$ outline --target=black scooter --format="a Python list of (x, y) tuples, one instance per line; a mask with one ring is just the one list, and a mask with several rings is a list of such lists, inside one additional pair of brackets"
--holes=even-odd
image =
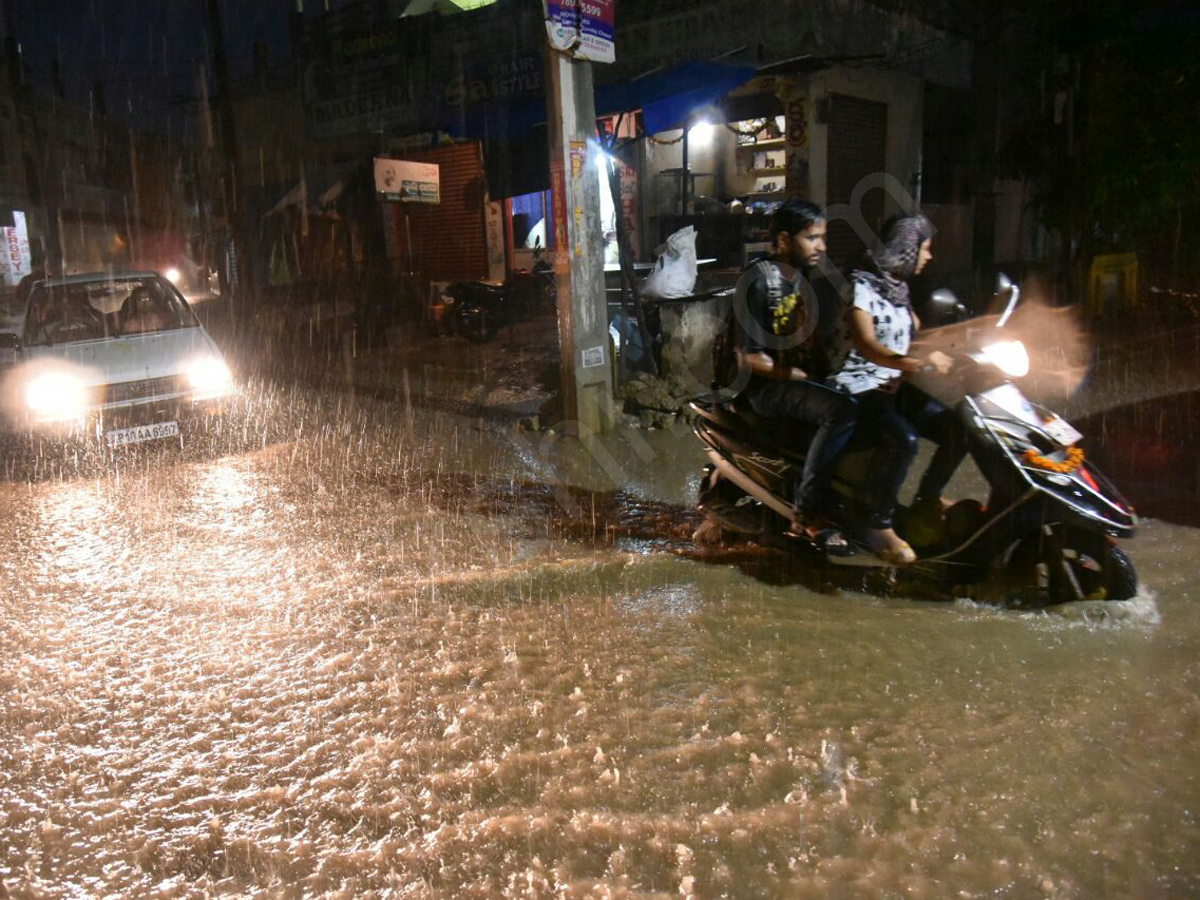
[[(1003, 278), (1002, 287), (1012, 295), (1000, 319), (968, 323), (964, 342), (953, 355), (957, 363), (949, 378), (957, 379), (961, 399), (955, 404), (968, 436), (969, 452), (991, 488), (985, 502), (961, 500), (933, 523), (902, 509), (897, 517), (897, 530), (918, 552), (918, 562), (895, 573), (897, 577), (959, 596), (985, 596), (998, 587), (1008, 602), (1033, 606), (1083, 600), (1121, 600), (1135, 597), (1139, 585), (1132, 562), (1113, 540), (1132, 536), (1138, 521), (1134, 510), (1102, 473), (1087, 461), (1079, 432), (1054, 413), (1028, 400), (1013, 379), (1027, 374), (1030, 360), (1022, 342), (1011, 339), (1003, 330), (1019, 299), (1019, 289)], [(887, 567), (863, 546), (847, 557), (823, 554), (815, 544), (786, 534), (792, 515), (792, 487), (804, 462), (804, 449), (797, 447), (793, 422), (784, 431), (776, 422), (759, 417), (736, 399), (726, 404), (695, 400), (693, 429), (711, 459), (700, 482), (698, 509), (721, 528), (770, 544), (802, 550), (836, 565)], [(851, 519), (865, 510), (867, 477), (878, 442), (868, 423), (861, 423), (834, 476), (833, 486)], [(949, 292), (937, 292), (934, 299), (956, 304)]]

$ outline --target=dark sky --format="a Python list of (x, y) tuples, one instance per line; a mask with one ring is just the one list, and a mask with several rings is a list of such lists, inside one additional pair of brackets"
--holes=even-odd
[[(0, 0), (7, 16), (0, 18), (0, 26), (10, 22), (22, 45), (34, 82), (50, 89), (53, 60), (61, 57), (64, 85), (69, 99), (86, 104), (97, 78), (103, 81), (107, 109), (147, 126), (165, 121), (181, 100), (196, 94), (198, 66), (209, 60), (206, 27), (207, 0)], [(267, 41), (272, 62), (282, 62), (288, 54), (288, 12), (294, 8), (293, 0), (221, 0), (227, 51), (234, 76), (251, 70), (253, 42), (258, 38)]]

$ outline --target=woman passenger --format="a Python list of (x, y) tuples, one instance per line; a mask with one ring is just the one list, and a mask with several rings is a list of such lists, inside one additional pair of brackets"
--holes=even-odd
[(880, 429), (886, 452), (876, 455), (877, 463), (865, 538), (868, 545), (882, 560), (899, 566), (916, 560), (914, 550), (893, 530), (893, 517), (902, 483), (917, 452), (919, 435), (935, 441), (939, 447), (922, 479), (914, 505), (941, 504), (941, 493), (965, 454), (965, 438), (956, 414), (903, 380), (903, 375), (928, 368), (945, 375), (953, 361), (945, 354), (936, 350), (922, 357), (908, 355), (921, 323), (912, 308), (907, 282), (931, 260), (932, 225), (924, 216), (899, 216), (885, 224), (882, 245), (867, 253), (862, 266), (851, 273), (853, 295), (840, 338), (844, 354), (840, 369), (828, 380), (832, 386), (856, 397), (862, 424)]

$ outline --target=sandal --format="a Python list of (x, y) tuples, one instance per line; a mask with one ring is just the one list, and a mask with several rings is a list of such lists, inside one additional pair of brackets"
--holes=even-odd
[(810, 541), (820, 550), (830, 557), (846, 557), (855, 555), (856, 549), (839, 528), (824, 517), (818, 516), (806, 520), (798, 514), (793, 520), (787, 532), (789, 536)]
[(843, 558), (853, 556), (857, 552), (852, 544), (841, 531), (834, 527), (827, 527), (817, 531), (809, 531), (808, 536), (820, 550), (824, 552), (827, 557)]

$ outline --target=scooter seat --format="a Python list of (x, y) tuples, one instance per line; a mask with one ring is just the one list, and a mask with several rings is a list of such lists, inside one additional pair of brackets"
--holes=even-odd
[(812, 438), (815, 433), (815, 429), (803, 422), (791, 419), (767, 417), (757, 414), (743, 398), (734, 398), (726, 407), (736, 419), (738, 429), (760, 441), (766, 443), (781, 452), (793, 456), (803, 457)]

